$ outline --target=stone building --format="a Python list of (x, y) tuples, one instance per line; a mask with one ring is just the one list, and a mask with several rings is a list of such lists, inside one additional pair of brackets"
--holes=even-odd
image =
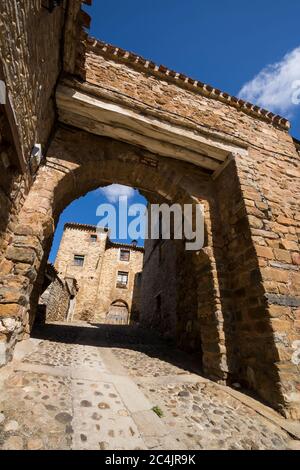
[[(178, 266), (183, 262), (183, 251), (181, 242), (171, 238), (171, 240), (161, 238), (157, 240), (145, 239), (145, 247), (142, 282), (141, 286), (140, 321), (143, 325), (156, 330), (166, 339), (176, 341), (180, 348), (188, 352), (198, 353), (200, 361), (202, 354), (202, 345), (199, 339), (200, 324), (195, 329), (198, 308), (195, 293), (201, 289), (203, 293), (203, 309), (206, 295), (209, 304), (210, 288), (210, 278), (204, 274), (201, 278), (201, 286), (197, 284), (197, 278), (192, 264), (186, 267), (190, 275), (184, 279), (185, 296), (182, 300), (182, 294), (180, 270)], [(185, 313), (182, 317), (182, 308)]]
[[(182, 299), (182, 291), (180, 287), (180, 276), (178, 276), (178, 264), (182, 258), (182, 248), (180, 243), (176, 240), (153, 240), (149, 239), (145, 241), (145, 249), (141, 293), (141, 299), (140, 320), (141, 324), (157, 330), (165, 339), (177, 341), (177, 345), (182, 349), (188, 352), (198, 353), (201, 361), (202, 351), (202, 345), (199, 339), (199, 332), (201, 328), (196, 319), (198, 315), (197, 308), (196, 294), (198, 290), (203, 289), (203, 298), (207, 292), (207, 302), (209, 302), (209, 279), (204, 275), (201, 280), (202, 287), (198, 286), (196, 275), (193, 269), (193, 265), (190, 266), (190, 276), (184, 280), (186, 293), (184, 299)], [(182, 319), (182, 309), (184, 309), (184, 316)]]
[(5, 95), (1, 107), (0, 134), (0, 363), (5, 364), (11, 357), (16, 343), (30, 334), (43, 284), (45, 269), (56, 225), (63, 209), (73, 200), (102, 185), (117, 183), (137, 188), (152, 202), (203, 204), (205, 208), (206, 239), (204, 247), (197, 252), (188, 252), (178, 243), (176, 254), (177, 315), (176, 340), (180, 345), (193, 345), (202, 351), (202, 366), (207, 375), (219, 381), (238, 381), (288, 417), (300, 418), (299, 342), (300, 338), (300, 218), (299, 214), (300, 186), (299, 142), (292, 138), (288, 120), (209, 85), (135, 54), (88, 36), (90, 18), (81, 8), (81, 0), (50, 2), (20, 0), (0, 3), (0, 64), (1, 96)]
[(139, 316), (139, 294), (141, 273), (143, 264), (143, 248), (137, 246), (134, 242), (130, 244), (113, 243), (109, 238), (108, 230), (96, 228), (96, 226), (70, 223), (64, 225), (64, 231), (54, 265), (61, 279), (76, 279), (78, 286), (78, 292), (76, 296), (76, 302), (70, 319), (110, 323), (117, 323), (126, 324)]

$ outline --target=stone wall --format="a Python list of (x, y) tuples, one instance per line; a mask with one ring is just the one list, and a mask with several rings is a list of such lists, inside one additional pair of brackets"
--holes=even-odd
[[(231, 372), (227, 366), (223, 314), (221, 303), (221, 287), (218, 282), (222, 263), (224, 264), (224, 252), (217, 252), (222, 242), (218, 208), (213, 196), (214, 189), (209, 180), (204, 177), (202, 182), (198, 181), (198, 190), (202, 196), (201, 203), (204, 210), (204, 248), (198, 252), (186, 251), (184, 241), (178, 240), (145, 240), (145, 258), (143, 270), (142, 289), (142, 316), (141, 321), (146, 325), (156, 329), (167, 338), (173, 338), (181, 349), (197, 354), (204, 369), (210, 376), (220, 379), (229, 379)], [(189, 202), (183, 199), (182, 203)]]
[[(43, 230), (47, 229), (49, 234), (57, 215), (70, 201), (90, 190), (112, 181), (140, 188), (151, 201), (153, 193), (164, 195), (168, 201), (182, 203), (200, 201), (205, 204), (206, 230), (205, 248), (199, 252), (186, 252), (182, 250), (177, 258), (176, 271), (178, 289), (177, 318), (177, 337), (181, 346), (191, 345), (196, 348), (202, 347), (204, 368), (209, 375), (229, 380), (232, 376), (244, 380), (277, 408), (282, 404), (290, 415), (295, 414), (297, 392), (293, 391), (291, 395), (281, 393), (286, 384), (293, 390), (297, 387), (296, 366), (291, 362), (292, 356), (287, 346), (284, 351), (290, 356), (276, 360), (269, 354), (258, 364), (256, 348), (263, 344), (260, 334), (254, 334), (259, 323), (251, 311), (250, 296), (244, 296), (246, 307), (247, 327), (253, 337), (248, 343), (244, 325), (240, 329), (237, 324), (239, 316), (233, 314), (236, 310), (236, 299), (239, 294), (231, 283), (232, 273), (228, 270), (230, 259), (227, 255), (227, 249), (235, 262), (235, 276), (251, 280), (257, 284), (254, 296), (262, 307), (263, 323), (271, 325), (269, 313), (269, 304), (263, 304), (266, 298), (263, 283), (258, 276), (263, 272), (260, 259), (256, 255), (248, 260), (243, 252), (240, 257), (231, 239), (249, 240), (249, 244), (254, 246), (257, 235), (262, 236), (261, 241), (280, 240), (280, 235), (264, 236), (268, 230), (257, 232), (251, 225), (254, 221), (247, 212), (239, 224), (238, 209), (241, 204), (247, 211), (247, 201), (257, 193), (251, 187), (256, 178), (255, 173), (249, 173), (255, 160), (245, 161), (238, 157), (214, 179), (208, 174), (193, 165), (166, 158), (151, 155), (151, 161), (157, 161), (157, 166), (145, 164), (138, 150), (132, 146), (70, 129), (60, 129), (52, 143), (47, 162), (40, 171), (20, 216), (23, 223), (19, 230), (26, 231), (29, 223), (36, 232), (36, 240), (43, 239)], [(16, 265), (20, 265), (16, 259), (19, 239), (17, 235), (6, 255), (8, 259), (14, 259)], [(274, 379), (280, 367), (289, 368), (290, 379), (284, 379), (284, 384)], [(268, 333), (269, 348), (277, 349), (276, 332), (270, 329)], [(259, 379), (264, 370), (265, 375), (272, 378), (262, 392)], [(29, 254), (37, 253), (41, 245), (26, 249)], [(259, 182), (259, 191), (266, 193), (267, 187)], [(240, 353), (236, 355), (236, 367), (232, 361), (235, 355), (230, 353), (239, 349)], [(290, 272), (296, 274), (299, 267), (291, 264)], [(84, 154), (76, 151), (80, 144), (85, 150)], [(63, 174), (57, 164), (63, 162), (64, 170)], [(291, 331), (297, 336), (297, 322)], [(247, 186), (243, 183), (248, 174), (250, 181)], [(275, 272), (281, 272), (281, 267), (276, 267)], [(223, 199), (226, 204), (226, 211), (222, 206)], [(234, 172), (226, 178), (227, 171)], [(24, 233), (22, 240), (28, 240)], [(293, 341), (292, 336), (286, 341)], [(34, 262), (38, 263), (37, 255)]]
[[(17, 165), (18, 160), (17, 153), (13, 140), (9, 123), (4, 107), (0, 105), (0, 211), (0, 302), (4, 302), (4, 307), (5, 312), (10, 312), (10, 303), (16, 301), (16, 297), (12, 293), (14, 282), (12, 282), (11, 275), (13, 263), (5, 258), (3, 254), (11, 241), (16, 221), (21, 207), (24, 201), (30, 185), (30, 175), (21, 173)], [(13, 348), (18, 338), (22, 337), (24, 326), (22, 319), (16, 319), (6, 315), (3, 316), (0, 307), (0, 365), (6, 362), (7, 355), (7, 351)], [(21, 300), (19, 296), (17, 300)]]
[[(139, 285), (136, 283), (137, 277), (142, 270), (143, 262), (143, 248), (130, 246), (130, 261), (120, 261), (120, 250), (123, 245), (116, 245), (108, 243), (107, 248), (105, 251), (101, 273), (97, 306), (98, 313), (95, 318), (99, 321), (105, 321), (105, 317), (112, 303), (117, 301), (121, 301), (127, 306), (129, 313), (129, 322), (133, 318), (139, 316), (140, 307), (139, 300)], [(127, 288), (119, 287), (116, 282), (118, 271), (128, 272), (128, 283)]]
[[(100, 280), (101, 266), (105, 249), (107, 234), (104, 232), (98, 236), (96, 243), (91, 241), (91, 234), (95, 234), (95, 227), (79, 227), (67, 226), (65, 228), (55, 262), (55, 267), (62, 278), (71, 276), (77, 280), (79, 288), (77, 296), (76, 307), (73, 317), (79, 319), (83, 319), (87, 320), (93, 318), (98, 292), (98, 288)], [(74, 263), (74, 255), (80, 255), (84, 256), (84, 262), (83, 266), (76, 266)]]
[[(19, 209), (22, 205), (29, 187), (30, 175), (22, 174), (17, 166), (17, 154), (12, 137), (8, 120), (4, 109), (0, 109), (0, 114), (0, 261), (1, 255), (6, 248), (9, 242), (12, 229), (14, 223)], [(0, 272), (4, 272), (8, 267), (3, 264), (0, 268)]]
[[(97, 231), (94, 226), (86, 226), (78, 224), (66, 224), (55, 262), (56, 269), (61, 277), (74, 277), (78, 282), (79, 289), (76, 299), (76, 305), (72, 319), (105, 322), (110, 306), (117, 301), (122, 301), (127, 305), (129, 314), (137, 315), (139, 309), (138, 290), (135, 285), (135, 276), (142, 270), (143, 254), (143, 249), (130, 245), (120, 245), (109, 242), (107, 230)], [(128, 284), (126, 288), (118, 287), (116, 283), (118, 270), (128, 272)], [(130, 261), (120, 261), (120, 250), (122, 246), (130, 250)], [(75, 266), (74, 261), (74, 255), (84, 256), (83, 266)], [(91, 235), (97, 236), (97, 242), (91, 241)]]
[[(89, 37), (85, 44), (85, 62), (78, 71), (84, 77), (86, 85), (90, 85), (89, 89), (91, 93), (105, 93), (115, 102), (119, 101), (134, 109), (142, 109), (146, 104), (147, 108), (146, 114), (159, 116), (165, 120), (179, 124), (184, 123), (187, 128), (194, 128), (218, 131), (232, 137), (243, 137), (246, 143), (260, 145), (267, 148), (273, 143), (274, 151), (278, 151), (276, 135), (287, 134), (288, 126), (286, 119), (280, 120), (277, 124), (272, 122), (271, 113), (232, 97), (198, 81), (187, 77), (180, 79), (179, 75), (159, 70), (159, 66), (147, 65), (148, 61), (138, 56), (130, 57), (130, 53), (125, 54), (118, 54), (118, 49)], [(293, 139), (289, 138), (282, 138), (281, 145), (289, 147)], [(257, 142), (251, 138), (257, 133), (260, 137)], [(268, 136), (269, 143), (267, 145), (263, 137)]]
[[(41, 0), (26, 1), (21, 0), (17, 2), (0, 2), (0, 78), (5, 83), (7, 92), (6, 103), (0, 106), (0, 261), (1, 264), (1, 255), (8, 245), (17, 216), (32, 183), (32, 175), (37, 168), (29, 163), (32, 149), (35, 143), (41, 143), (44, 151), (48, 143), (50, 134), (54, 124), (55, 114), (54, 90), (61, 68), (61, 56), (62, 38), (65, 10), (65, 5), (55, 8), (52, 13), (42, 7)], [(4, 261), (0, 266), (0, 274), (6, 274), (10, 266)]]
[(17, 2), (1, 2), (0, 9), (0, 56), (3, 66), (4, 76), (15, 118), (15, 122), (21, 148), (27, 162), (34, 143), (47, 144), (54, 121), (55, 115), (55, 105), (53, 95), (53, 91), (61, 69), (61, 58), (62, 34), (65, 10), (63, 5), (50, 12), (42, 6), (41, 0), (21, 0)]
[[(283, 401), (300, 403), (298, 366), (292, 362), (295, 341), (299, 338), (299, 235), (300, 231), (299, 210), (300, 179), (299, 156), (285, 120), (275, 119), (272, 115), (193, 80), (187, 79), (136, 56), (90, 39), (87, 43), (84, 75), (90, 92), (98, 96), (105, 96), (114, 102), (174, 124), (200, 132), (215, 134), (225, 141), (238, 142), (248, 148), (248, 156), (236, 155), (232, 177), (225, 177), (230, 167), (215, 180), (215, 204), (219, 205), (220, 219), (223, 231), (214, 250), (215, 265), (206, 272), (217, 295), (214, 313), (225, 326), (227, 340), (219, 343), (219, 352), (230, 350), (227, 367), (238, 374), (270, 400), (268, 383), (280, 380), (285, 384), (282, 390)], [(267, 370), (263, 360), (269, 360), (275, 364), (275, 370)], [(217, 331), (214, 327), (207, 340), (210, 344)], [(233, 337), (239, 337), (238, 345), (232, 349)], [(227, 250), (227, 256), (218, 256), (218, 250)], [(213, 225), (213, 237), (216, 237), (217, 224)], [(204, 274), (206, 261), (203, 254)], [(257, 375), (253, 373), (253, 367), (257, 369)], [(203, 314), (210, 316), (212, 311)], [(258, 357), (262, 358), (260, 367)], [(258, 348), (255, 352), (254, 342)]]
[(52, 264), (48, 263), (45, 271), (44, 280), (44, 286), (42, 295), (40, 296), (36, 321), (40, 323), (56, 321), (68, 321), (73, 315), (74, 307), (76, 304), (76, 297), (78, 289), (77, 281), (71, 277), (64, 279), (60, 278), (56, 270)]
[[(20, 210), (31, 185), (38, 161), (29, 160), (35, 142), (41, 144), (43, 155), (45, 154), (56, 117), (55, 88), (62, 69), (63, 48), (67, 51), (70, 47), (69, 37), (74, 35), (74, 30), (82, 30), (85, 14), (80, 11), (81, 0), (65, 0), (51, 11), (44, 7), (45, 3), (40, 0), (18, 0), (18, 2), (4, 1), (0, 2), (0, 78), (6, 85), (7, 96), (6, 103), (0, 107), (0, 257), (9, 242), (16, 215)], [(0, 273), (5, 273), (8, 269), (7, 264), (0, 266)], [(68, 16), (68, 32), (63, 30)], [(75, 46), (79, 34), (73, 42)], [(66, 37), (64, 42), (64, 32)]]
[[(249, 350), (256, 343), (256, 359), (250, 358), (245, 349), (247, 376), (248, 381), (258, 388), (264, 398), (270, 383), (277, 379), (283, 384), (282, 392), (285, 399), (298, 402), (299, 398), (299, 374), (296, 363), (292, 360), (295, 349), (295, 342), (299, 337), (300, 275), (299, 244), (300, 226), (299, 211), (300, 181), (299, 158), (294, 154), (287, 155), (283, 152), (267, 154), (252, 148), (247, 159), (237, 159), (236, 164), (239, 181), (235, 196), (231, 197), (231, 208), (228, 201), (227, 208), (236, 228), (226, 239), (227, 254), (232, 255), (233, 262), (229, 267), (231, 287), (240, 300), (236, 299), (237, 326), (234, 334), (244, 338)], [(263, 363), (270, 359), (276, 362), (276, 371), (268, 371)], [(241, 228), (246, 225), (246, 221), (250, 221), (250, 231), (241, 238)], [(232, 175), (223, 173), (227, 180), (223, 187), (228, 195), (228, 184), (232, 182)], [(261, 363), (261, 374), (253, 374), (253, 365)], [(227, 201), (223, 190), (219, 199)], [(249, 318), (254, 319), (250, 328)], [(223, 201), (223, 213), (227, 213)], [(228, 173), (236, 170), (228, 168)], [(239, 334), (242, 329), (245, 335)]]
[(48, 322), (55, 321), (66, 321), (69, 308), (70, 300), (70, 293), (67, 284), (58, 277), (56, 277), (39, 299), (39, 310), (37, 320), (38, 321), (40, 315)]
[[(122, 124), (115, 120), (112, 140), (91, 133), (106, 133), (108, 126), (94, 126), (94, 121), (80, 119), (80, 110), (76, 109), (77, 128), (58, 128), (52, 140), (46, 161), (39, 170), (18, 216), (18, 221), (5, 236), (5, 254), (0, 311), (1, 318), (13, 318), (16, 323), (14, 332), (3, 330), (8, 352), (22, 329), (20, 322), (28, 333), (30, 327), (29, 312), (33, 321), (36, 301), (56, 222), (62, 209), (75, 198), (103, 184), (117, 182), (140, 188), (146, 194), (157, 194), (169, 202), (204, 201), (206, 205), (207, 238), (205, 247), (198, 253), (185, 253), (181, 250), (177, 256), (176, 275), (178, 289), (177, 316), (177, 336), (181, 345), (201, 345), (204, 368), (209, 375), (228, 380), (237, 378), (256, 390), (263, 398), (292, 417), (299, 417), (300, 403), (299, 364), (294, 361), (295, 341), (299, 339), (299, 275), (299, 215), (300, 185), (299, 154), (288, 131), (287, 121), (220, 91), (116, 48), (88, 39), (85, 43), (86, 49), (77, 64), (76, 74), (80, 74), (83, 81), (63, 77), (62, 82), (89, 94), (89, 101), (95, 103), (100, 98), (129, 116), (132, 110), (142, 118), (155, 118), (155, 125), (166, 133), (166, 124), (182, 138), (185, 131), (191, 131), (218, 152), (218, 144), (234, 147), (233, 160), (225, 162), (215, 173), (199, 169), (200, 161), (185, 163), (157, 151), (150, 153), (136, 135), (126, 144), (120, 143)], [(20, 83), (20, 99), (14, 98), (19, 117), (27, 116), (30, 122), (20, 123), (22, 149), (31, 149), (32, 141), (38, 138), (43, 141), (43, 129), (48, 129), (48, 102), (39, 99), (39, 78), (45, 78), (38, 74), (27, 96), (34, 98), (28, 117), (26, 92)], [(37, 21), (36, 10), (37, 2), (31, 2), (22, 29), (27, 32), (24, 44), (37, 44), (30, 21)], [(72, 124), (70, 113), (63, 109), (59, 113), (65, 124)], [(11, 43), (3, 48), (8, 58), (14, 52)], [(8, 64), (6, 74), (10, 73), (15, 63), (24, 63), (21, 59)], [(1, 9), (13, 8), (12, 3), (2, 2)], [(87, 122), (90, 134), (79, 131)], [(35, 133), (30, 114), (38, 121)], [(19, 84), (23, 75), (19, 72), (15, 83)], [(25, 66), (25, 74), (30, 70), (34, 77), (35, 70)], [(41, 94), (49, 99), (48, 88)], [(53, 58), (57, 57), (57, 50), (53, 47)], [(11, 10), (8, 17), (16, 18)]]

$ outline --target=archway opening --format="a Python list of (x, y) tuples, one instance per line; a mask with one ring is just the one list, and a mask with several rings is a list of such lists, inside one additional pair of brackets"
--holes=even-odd
[[(111, 315), (116, 299), (126, 305), (127, 312), (122, 321), (123, 325), (140, 316), (140, 306), (141, 276), (143, 267), (144, 247), (143, 227), (137, 228), (134, 235), (138, 240), (132, 239), (132, 230), (127, 230), (133, 218), (128, 214), (132, 208), (138, 207), (139, 211), (147, 210), (147, 200), (136, 190), (127, 186), (115, 184), (102, 187), (90, 192), (71, 203), (60, 215), (54, 236), (47, 265), (45, 278), (49, 278), (47, 271), (52, 271), (53, 277), (51, 285), (44, 283), (42, 289), (46, 286), (48, 292), (52, 291), (50, 296), (43, 292), (40, 298), (43, 308), (46, 297), (49, 314), (48, 320), (53, 320), (52, 310), (60, 310), (59, 320), (64, 321), (84, 321), (94, 323), (103, 323), (110, 322)], [(75, 286), (76, 295), (70, 289), (71, 284)], [(73, 300), (70, 313), (70, 305), (71, 295)], [(58, 321), (58, 314), (53, 317)]]
[[(103, 325), (120, 325), (144, 328), (151, 330), (169, 343), (178, 344), (180, 348), (194, 354), (198, 357), (191, 368), (195, 371), (195, 362), (199, 371), (202, 363), (201, 334), (199, 321), (197, 317), (198, 307), (197, 295), (189, 302), (188, 319), (178, 306), (191, 291), (197, 292), (196, 282), (192, 282), (190, 288), (179, 273), (185, 264), (192, 278), (195, 253), (184, 251), (185, 240), (175, 240), (170, 232), (170, 239), (162, 239), (160, 233), (157, 239), (144, 239), (143, 234), (139, 237), (129, 236), (127, 228), (135, 217), (128, 217), (126, 229), (126, 239), (115, 236), (113, 227), (102, 223), (97, 211), (103, 215), (106, 210), (101, 211), (101, 204), (111, 204), (116, 208), (117, 234), (122, 229), (120, 219), (119, 197), (127, 199), (128, 211), (135, 205), (143, 205), (148, 214), (153, 204), (158, 204), (188, 201), (183, 194), (179, 194), (170, 201), (166, 193), (160, 194), (155, 187), (150, 191), (144, 188), (139, 190), (115, 182), (95, 189), (76, 199), (63, 210), (60, 215), (55, 211), (56, 229), (51, 247), (51, 236), (47, 241), (46, 249), (50, 253), (46, 267), (46, 272), (52, 269), (55, 275), (50, 286), (39, 294), (39, 308), (36, 314), (33, 307), (31, 314), (38, 326), (41, 335), (41, 315), (46, 316), (47, 325), (64, 324), (86, 326), (99, 326), (103, 332)], [(184, 321), (188, 321), (189, 327), (184, 326)], [(180, 261), (177, 265), (177, 254)], [(186, 263), (181, 261), (186, 257)], [(139, 227), (140, 232), (144, 229)]]

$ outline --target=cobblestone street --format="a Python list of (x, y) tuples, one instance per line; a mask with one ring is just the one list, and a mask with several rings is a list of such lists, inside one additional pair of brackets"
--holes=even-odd
[(34, 337), (19, 346), (14, 361), (0, 371), (0, 449), (7, 449), (172, 449), (282, 449), (297, 448), (299, 444), (283, 426), (284, 419), (272, 410), (232, 389), (214, 383), (197, 374), (197, 360), (173, 349), (139, 328), (98, 325), (49, 324), (35, 331)]

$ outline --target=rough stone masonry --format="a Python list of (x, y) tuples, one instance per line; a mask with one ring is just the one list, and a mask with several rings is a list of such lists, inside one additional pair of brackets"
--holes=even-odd
[(126, 325), (139, 314), (139, 285), (137, 281), (143, 265), (143, 248), (130, 244), (113, 243), (109, 238), (108, 231), (90, 225), (67, 223), (64, 227), (64, 231), (54, 265), (62, 279), (72, 278), (76, 279), (79, 289), (75, 299), (75, 303), (71, 319), (103, 323), (113, 321), (113, 311), (122, 313), (122, 306), (124, 306), (127, 313), (123, 319)]
[[(206, 234), (205, 247), (199, 252), (186, 252), (180, 242), (176, 243), (176, 340), (182, 348), (201, 350), (202, 366), (207, 375), (219, 381), (239, 381), (288, 417), (300, 418), (300, 391), (299, 364), (295, 357), (295, 346), (300, 334), (300, 260), (299, 245), (300, 223), (299, 209), (300, 191), (299, 147), (290, 134), (287, 120), (205, 84), (134, 54), (89, 37), (85, 30), (89, 25), (89, 17), (81, 8), (80, 0), (64, 1), (51, 12), (37, 0), (30, 2), (21, 0), (17, 3), (2, 2), (0, 8), (0, 72), (7, 91), (7, 103), (1, 106), (0, 237), (0, 355), (2, 365), (10, 359), (16, 342), (30, 334), (43, 281), (43, 276), (56, 224), (60, 213), (72, 200), (99, 186), (116, 182), (138, 188), (152, 202), (201, 203), (205, 206)], [(42, 156), (36, 154), (37, 143), (42, 145)]]

